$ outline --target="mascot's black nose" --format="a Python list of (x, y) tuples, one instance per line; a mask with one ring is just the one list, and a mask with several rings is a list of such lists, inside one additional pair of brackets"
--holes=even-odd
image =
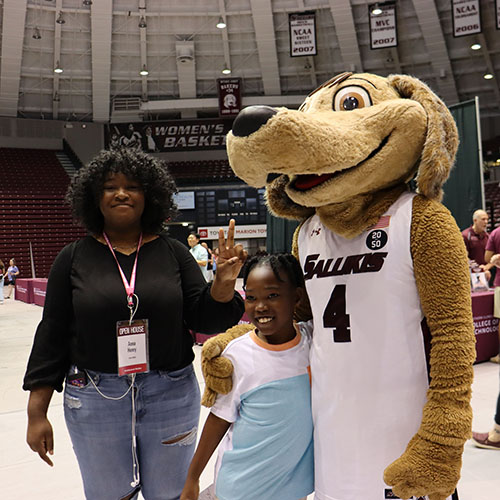
[(247, 136), (256, 131), (263, 125), (273, 116), (278, 112), (272, 107), (260, 105), (262, 106), (251, 106), (243, 109), (237, 116), (233, 123), (232, 132), (234, 136), (243, 137)]

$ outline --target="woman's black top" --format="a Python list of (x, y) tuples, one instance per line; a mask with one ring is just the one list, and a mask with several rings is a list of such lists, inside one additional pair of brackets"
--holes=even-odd
[[(90, 235), (65, 247), (55, 259), (49, 277), (42, 320), (37, 329), (22, 388), (29, 390), (39, 386), (50, 386), (60, 392), (69, 366), (111, 373), (118, 373), (117, 354), (116, 322), (130, 319), (125, 290), (117, 265), (109, 249)], [(184, 244), (162, 235), (139, 248), (135, 293), (139, 296), (139, 305), (134, 319), (147, 319), (149, 323), (149, 353), (151, 370), (176, 370), (184, 367), (193, 361), (192, 337), (187, 329), (207, 333), (218, 333), (239, 322), (244, 310), (242, 297), (236, 291), (231, 302), (225, 303), (216, 302), (210, 295), (210, 286), (205, 282), (198, 265)], [(126, 277), (130, 281), (136, 252), (128, 256), (115, 252)]]

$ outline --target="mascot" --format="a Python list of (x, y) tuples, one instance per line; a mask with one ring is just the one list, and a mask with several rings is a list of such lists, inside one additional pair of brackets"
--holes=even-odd
[[(313, 345), (310, 353), (315, 454), (316, 498), (320, 500), (384, 500), (390, 498), (444, 500), (453, 495), (460, 473), (464, 442), (470, 437), (472, 416), (470, 401), (475, 353), (467, 257), (461, 235), (449, 211), (439, 201), (457, 149), (458, 135), (454, 121), (442, 101), (422, 81), (400, 74), (385, 78), (369, 74), (341, 73), (311, 93), (298, 110), (260, 106), (246, 108), (239, 114), (228, 137), (227, 148), (231, 166), (238, 176), (254, 187), (266, 186), (268, 208), (279, 217), (302, 220), (294, 236), (293, 250), (303, 269), (314, 323)], [(242, 332), (240, 327), (209, 341), (204, 348), (203, 367), (207, 382), (204, 404), (214, 403), (214, 392), (229, 392), (231, 385), (231, 365), (220, 353), (231, 339)], [(417, 193), (411, 193), (406, 184), (416, 176)]]

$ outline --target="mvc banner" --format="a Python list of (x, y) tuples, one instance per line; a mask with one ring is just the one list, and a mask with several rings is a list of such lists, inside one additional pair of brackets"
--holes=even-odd
[(290, 57), (311, 56), (317, 55), (315, 12), (305, 12), (303, 13), (299, 13), (289, 14), (290, 51)]
[[(369, 11), (370, 31), (370, 45), (371, 49), (378, 49), (391, 47), (395, 47), (398, 45), (397, 34), (397, 29), (396, 6), (394, 2), (387, 2), (385, 3), (372, 4), (368, 6)], [(381, 13), (372, 13), (377, 6), (381, 11)]]

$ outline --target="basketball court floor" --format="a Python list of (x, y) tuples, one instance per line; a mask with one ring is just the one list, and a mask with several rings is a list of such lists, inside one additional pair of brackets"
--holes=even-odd
[[(64, 422), (61, 394), (55, 393), (49, 411), (49, 418), (54, 428), (55, 440), (54, 468), (49, 468), (25, 443), (26, 423), (26, 405), (28, 394), (21, 389), (23, 376), (35, 329), (41, 317), (42, 308), (10, 299), (0, 306), (0, 444), (0, 479), (2, 498), (9, 500), (85, 500), (78, 467)], [(500, 451), (478, 449), (470, 441), (466, 443), (463, 461), (462, 477), (459, 483), (460, 500), (497, 500), (500, 496)], [(487, 362), (475, 366), (475, 379), (473, 389), (474, 430), (487, 431), (491, 427), (499, 386), (499, 365)], [(213, 457), (201, 479), (201, 488), (206, 488), (213, 482)], [(200, 357), (201, 347), (195, 346), (196, 359), (194, 365), (202, 391), (204, 384), (200, 367)], [(201, 408), (200, 429), (208, 413), (207, 409)]]

